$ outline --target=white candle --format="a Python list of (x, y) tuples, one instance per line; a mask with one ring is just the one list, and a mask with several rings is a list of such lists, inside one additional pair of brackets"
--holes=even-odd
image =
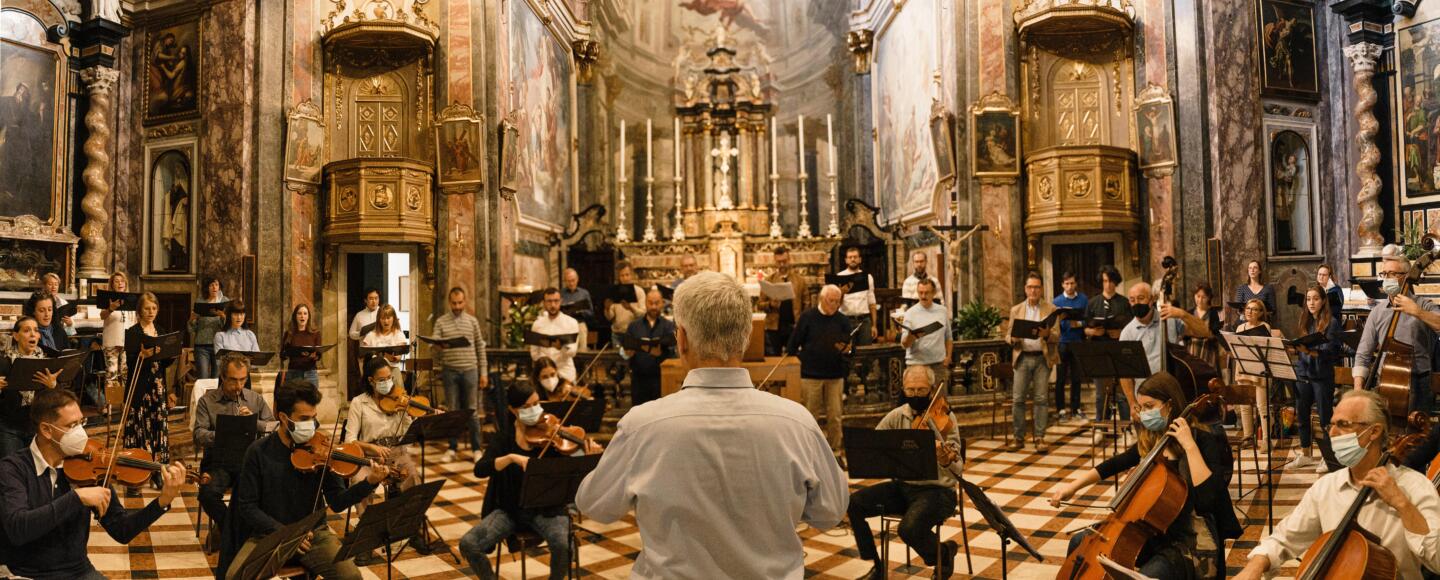
[(624, 120), (620, 120), (620, 143), (619, 166), (619, 180), (624, 181), (625, 179), (625, 164), (626, 134), (626, 128)]
[[(681, 175), (680, 152), (680, 144), (681, 138), (680, 125), (680, 121), (677, 116), (674, 120), (674, 154), (673, 170), (677, 180)], [(677, 204), (678, 202), (678, 191), (677, 193)]]
[(798, 173), (805, 173), (804, 146), (804, 116), (800, 115), (798, 119), (797, 156), (799, 164)]
[(653, 137), (652, 132), (652, 123), (651, 119), (647, 118), (646, 126), (647, 134), (646, 146), (647, 160), (647, 179), (653, 179), (653, 167), (652, 144)]
[(826, 114), (827, 136), (827, 154), (829, 161), (830, 174), (835, 174), (835, 167), (833, 131), (831, 114)]
[(778, 173), (778, 131), (777, 118), (772, 117), (771, 138), (771, 173)]

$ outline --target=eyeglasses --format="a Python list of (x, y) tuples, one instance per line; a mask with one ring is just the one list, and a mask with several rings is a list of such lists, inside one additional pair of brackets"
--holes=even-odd
[(1332, 420), (1331, 427), (1344, 431), (1351, 431), (1374, 424), (1373, 422), (1353, 422), (1345, 420)]
[(1406, 272), (1387, 271), (1379, 273), (1379, 277), (1383, 278), (1394, 279), (1399, 279), (1404, 277), (1408, 274)]

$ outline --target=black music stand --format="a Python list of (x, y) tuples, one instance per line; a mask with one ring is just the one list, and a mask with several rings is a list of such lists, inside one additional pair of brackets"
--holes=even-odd
[(212, 445), (205, 453), (203, 461), (208, 469), (217, 467), (238, 474), (242, 466), (244, 453), (257, 438), (259, 430), (259, 420), (257, 415), (222, 415), (215, 415), (215, 423), (213, 427), (215, 434)]
[[(526, 466), (522, 481), (520, 503), (522, 509), (535, 510), (573, 504), (579, 487), (587, 475), (598, 466), (601, 454), (570, 457), (563, 456), (539, 457), (530, 459)], [(573, 559), (578, 562), (578, 544), (574, 535), (574, 519), (567, 517), (567, 539)], [(567, 571), (573, 562), (566, 562)], [(552, 560), (551, 567), (558, 564)]]
[(321, 509), (260, 539), (245, 560), (238, 564), (232, 563), (231, 570), (235, 570), (234, 574), (225, 573), (225, 577), (242, 579), (259, 578), (270, 578), (297, 554), (300, 545), (311, 531), (317, 528), (324, 520), (326, 514), (325, 510)]
[[(1237, 365), (1237, 371), (1264, 378), (1266, 385), (1266, 396), (1268, 400), (1268, 424), (1273, 430), (1279, 423), (1279, 406), (1275, 400), (1276, 386), (1289, 382), (1293, 384), (1297, 379), (1294, 363), (1287, 349), (1284, 339), (1270, 336), (1256, 336), (1233, 333), (1222, 333)], [(1269, 428), (1264, 435), (1267, 442), (1266, 485), (1267, 529), (1273, 534), (1273, 501), (1275, 492), (1274, 471), (1275, 442)]]
[[(541, 403), (543, 410), (560, 418), (565, 417), (568, 411), (569, 415), (564, 424), (568, 425), (579, 426), (588, 433), (594, 433), (600, 430), (606, 410), (607, 404), (603, 398), (597, 397), (592, 399), (575, 402), (555, 401), (546, 401)], [(571, 410), (572, 403), (575, 407)]]
[[(422, 486), (425, 482), (426, 462), (426, 442), (437, 440), (442, 441), (468, 433), (470, 419), (475, 411), (462, 409), (416, 418), (398, 444), (403, 445), (418, 443), (420, 447), (420, 479)], [(431, 541), (430, 534), (434, 533), (440, 546), (455, 559), (458, 566), (461, 562), (458, 556), (434, 527), (426, 518), (423, 528), (427, 547), (433, 550), (436, 543)]]
[[(1044, 558), (1027, 540), (997, 505), (989, 499), (980, 487), (964, 479), (960, 479), (960, 484), (965, 494), (990, 526), (1001, 539), (1002, 580), (1008, 578), (1008, 546), (1012, 541), (1017, 544), (1040, 562), (1044, 562)], [(963, 504), (959, 509), (963, 510)]]
[[(939, 471), (936, 455), (936, 437), (929, 430), (897, 429), (879, 430), (844, 426), (842, 439), (849, 469), (848, 477), (855, 479), (928, 480), (937, 479)], [(889, 571), (889, 528), (882, 525), (880, 537), (881, 566), (887, 578)], [(967, 540), (966, 547), (968, 561), (969, 549)]]
[[(1104, 407), (1111, 408), (1112, 431), (1116, 436), (1112, 443), (1112, 453), (1119, 453), (1119, 403), (1116, 394), (1119, 378), (1146, 378), (1152, 375), (1148, 357), (1141, 342), (1100, 340), (1070, 343), (1070, 349), (1075, 358), (1075, 364), (1082, 377), (1096, 383), (1098, 396), (1099, 380), (1111, 379), (1106, 394)], [(1094, 454), (1094, 440), (1092, 436), (1092, 459)], [(1097, 422), (1101, 421), (1101, 417), (1096, 417)]]
[(372, 551), (383, 546), (387, 568), (387, 580), (393, 576), (393, 563), (403, 551), (404, 547), (392, 554), (392, 544), (414, 536), (426, 521), (425, 512), (434, 501), (443, 484), (444, 480), (417, 485), (384, 502), (368, 507), (362, 515), (358, 524), (346, 537), (333, 561), (338, 563)]

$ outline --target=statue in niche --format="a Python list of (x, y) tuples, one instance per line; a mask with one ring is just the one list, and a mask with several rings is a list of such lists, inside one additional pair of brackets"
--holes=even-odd
[(96, 18), (118, 23), (121, 21), (121, 13), (120, 0), (91, 0), (91, 18)]

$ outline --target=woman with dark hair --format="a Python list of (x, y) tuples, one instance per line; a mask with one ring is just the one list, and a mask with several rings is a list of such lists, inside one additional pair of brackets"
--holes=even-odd
[[(204, 316), (191, 312), (188, 328), (192, 341), (197, 379), (215, 378), (217, 374), (214, 365), (215, 350), (214, 345), (215, 334), (223, 329), (225, 322), (222, 308), (208, 309)], [(201, 287), (201, 298), (196, 302), (204, 304), (219, 304), (227, 302), (220, 280), (214, 277), (206, 277)]]
[(1323, 264), (1317, 268), (1316, 282), (1324, 289), (1331, 315), (1337, 322), (1341, 321), (1344, 302), (1344, 291), (1335, 278), (1333, 268), (1327, 264)]
[(305, 380), (318, 387), (318, 373), (317, 368), (318, 354), (311, 350), (297, 350), (297, 347), (315, 347), (320, 345), (320, 333), (318, 329), (318, 323), (313, 317), (310, 305), (301, 303), (293, 308), (289, 323), (282, 337), (282, 355), (286, 362), (286, 370), (282, 375), (281, 383), (296, 378)]
[[(154, 455), (155, 461), (169, 463), (167, 417), (168, 413), (167, 396), (168, 390), (165, 382), (165, 371), (174, 359), (157, 360), (151, 359), (158, 347), (142, 348), (142, 336), (156, 337), (163, 333), (154, 322), (159, 310), (158, 300), (152, 292), (141, 293), (137, 309), (137, 322), (126, 331), (125, 338), (126, 357), (131, 363), (127, 386), (134, 383), (134, 391), (127, 394), (130, 404), (129, 416), (125, 424), (124, 447), (145, 449)], [(139, 490), (133, 490), (131, 496), (135, 495)]]
[(559, 375), (558, 366), (553, 360), (547, 357), (540, 357), (532, 362), (531, 379), (531, 385), (541, 396), (543, 401), (566, 401), (572, 392), (577, 392), (574, 384)]
[(236, 299), (229, 302), (225, 310), (225, 329), (216, 333), (214, 339), (214, 348), (217, 353), (223, 351), (246, 352), (258, 352), (260, 348), (255, 334), (245, 327), (247, 315), (246, 305), (242, 299)]
[(1215, 305), (1213, 288), (1207, 282), (1201, 282), (1196, 285), (1194, 296), (1195, 306), (1193, 312), (1195, 316), (1205, 322), (1209, 329), (1211, 336), (1207, 338), (1186, 337), (1187, 347), (1191, 354), (1204, 360), (1213, 367), (1218, 369), (1218, 342), (1222, 325), (1220, 313), (1220, 309)]
[(1260, 260), (1250, 260), (1247, 264), (1247, 283), (1236, 288), (1233, 302), (1246, 303), (1252, 300), (1260, 300), (1266, 309), (1266, 316), (1277, 314), (1277, 304), (1276, 291), (1274, 285), (1263, 282)]
[[(7, 381), (5, 377), (13, 360), (20, 358), (46, 358), (39, 344), (40, 338), (39, 323), (34, 317), (22, 316), (14, 324), (10, 348), (0, 356), (0, 391), (0, 457), (6, 456), (27, 446), (34, 435), (34, 428), (29, 416), (30, 403), (36, 392), (6, 389)], [(55, 388), (60, 372), (50, 373), (37, 370), (34, 379), (50, 388)]]
[(1301, 448), (1295, 451), (1286, 467), (1302, 468), (1317, 464), (1316, 470), (1322, 473), (1327, 472), (1325, 463), (1316, 461), (1312, 455), (1312, 431), (1310, 427), (1311, 407), (1316, 407), (1322, 433), (1328, 433), (1336, 388), (1334, 370), (1340, 359), (1342, 350), (1341, 323), (1331, 315), (1330, 305), (1325, 288), (1316, 282), (1306, 290), (1304, 307), (1300, 317), (1301, 335), (1322, 334), (1325, 340), (1313, 348), (1297, 345), (1300, 352), (1296, 366), (1297, 377), (1296, 388), (1297, 394), (1296, 415), (1297, 427), (1300, 432)]
[[(1125, 451), (1076, 476), (1057, 487), (1051, 495), (1050, 505), (1058, 507), (1082, 489), (1136, 467), (1168, 432), (1172, 439), (1162, 452), (1168, 460), (1176, 462), (1176, 470), (1190, 489), (1181, 513), (1165, 531), (1146, 542), (1136, 562), (1138, 571), (1149, 577), (1181, 580), (1223, 578), (1225, 573), (1224, 540), (1240, 537), (1241, 528), (1232, 508), (1228, 487), (1233, 470), (1230, 448), (1223, 433), (1216, 433), (1203, 423), (1191, 423), (1181, 416), (1187, 404), (1178, 381), (1171, 374), (1160, 372), (1137, 387), (1136, 404), (1142, 426), (1135, 443)], [(1090, 531), (1071, 536), (1070, 551), (1075, 551)]]

